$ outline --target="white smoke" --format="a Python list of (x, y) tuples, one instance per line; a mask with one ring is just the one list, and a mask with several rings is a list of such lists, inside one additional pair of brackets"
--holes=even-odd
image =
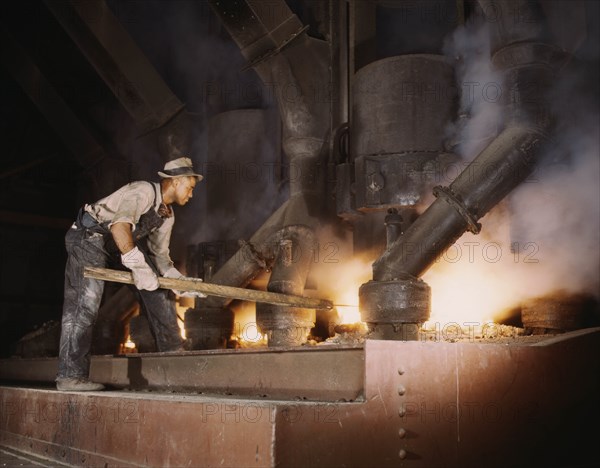
[(500, 103), (502, 92), (501, 76), (493, 67), (491, 61), (491, 49), (489, 29), (489, 23), (480, 20), (469, 22), (457, 28), (444, 44), (444, 54), (451, 60), (455, 61), (456, 69), (457, 86), (460, 93), (459, 119), (449, 127), (448, 132), (456, 145), (455, 150), (463, 161), (471, 161), (497, 134), (502, 122), (502, 107)]
[[(483, 228), (479, 236), (466, 234), (440, 258), (423, 277), (432, 288), (432, 320), (450, 320), (460, 318), (465, 321), (484, 321), (499, 317), (525, 299), (564, 291), (575, 294), (581, 293), (600, 298), (600, 148), (598, 96), (598, 83), (593, 74), (573, 57), (570, 69), (559, 72), (549, 101), (557, 123), (551, 143), (545, 150), (537, 170), (506, 199), (481, 220)], [(491, 66), (488, 28), (486, 23), (471, 23), (456, 30), (445, 46), (446, 54), (459, 59), (457, 78), (462, 91), (460, 113), (466, 117), (450, 128), (457, 143), (455, 150), (465, 162), (472, 160), (495, 136), (503, 124), (502, 107), (493, 96), (479, 91), (501, 84), (500, 78)], [(597, 64), (598, 57), (588, 58), (588, 63)], [(468, 83), (480, 83), (478, 88)]]
[(600, 115), (597, 105), (597, 89), (584, 92), (580, 85), (588, 77), (577, 73), (563, 72), (552, 96), (554, 114), (558, 121), (552, 144), (544, 156), (539, 168), (528, 181), (515, 190), (510, 199), (512, 216), (511, 221), (517, 232), (518, 242), (534, 242), (537, 246), (540, 266), (537, 281), (538, 286), (546, 292), (556, 289), (564, 289), (571, 292), (587, 292), (600, 298), (600, 136), (598, 124)]
[[(237, 156), (232, 152), (226, 154), (227, 160), (209, 160), (209, 123), (212, 117), (223, 112), (241, 109), (269, 109), (268, 114), (279, 120), (272, 89), (264, 85), (252, 69), (244, 71), (246, 61), (239, 48), (226, 32), (208, 2), (166, 2), (158, 0), (139, 2), (121, 2), (109, 0), (110, 7), (174, 94), (184, 103), (193, 120), (193, 150), (191, 155), (195, 168), (205, 175), (205, 179), (197, 185), (192, 199), (187, 206), (176, 210), (177, 219), (171, 244), (173, 258), (184, 258), (186, 246), (201, 242), (249, 237), (253, 232), (248, 232), (250, 226), (259, 226), (283, 201), (278, 185), (266, 170), (256, 180), (247, 178), (255, 176), (250, 166), (264, 167), (280, 162), (280, 151), (272, 146), (279, 143), (273, 125), (245, 146), (241, 141)], [(134, 166), (138, 173), (146, 172), (155, 177), (154, 153), (143, 153), (143, 140), (134, 142), (125, 149), (126, 154), (134, 155), (133, 161), (142, 161), (143, 167)], [(228, 129), (234, 142), (245, 129), (233, 127)], [(219, 197), (227, 198), (230, 204), (225, 207)], [(250, 186), (253, 195), (244, 192)], [(223, 191), (215, 190), (221, 184)], [(261, 137), (264, 141), (256, 143)]]

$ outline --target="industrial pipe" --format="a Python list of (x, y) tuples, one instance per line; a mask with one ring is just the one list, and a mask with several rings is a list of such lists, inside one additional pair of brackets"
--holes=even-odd
[[(278, 232), (277, 249), (277, 256), (272, 269), (272, 273), (267, 287), (268, 291), (299, 296), (303, 294), (306, 281), (315, 250), (316, 240), (312, 230), (304, 226), (289, 226)], [(268, 346), (297, 346), (305, 342), (308, 333), (315, 323), (315, 311), (310, 309), (295, 308), (291, 309), (269, 304), (259, 303), (256, 308), (256, 319), (258, 327), (268, 338)]]
[[(478, 221), (531, 173), (550, 139), (552, 120), (548, 105), (548, 93), (562, 57), (557, 48), (548, 44), (534, 41), (543, 39), (542, 27), (523, 28), (521, 23), (514, 26), (506, 18), (495, 24), (496, 44), (504, 44), (497, 48), (492, 59), (495, 68), (503, 73), (505, 88), (505, 129), (470, 164), (449, 187), (435, 187), (434, 194), (437, 199), (406, 231), (402, 236), (392, 243), (373, 265), (373, 281), (362, 285), (359, 295), (363, 316), (369, 316), (378, 306), (378, 301), (386, 302), (387, 295), (406, 295), (405, 285), (412, 283), (428, 269), (438, 257), (466, 231), (478, 233), (481, 227)], [(521, 14), (527, 14), (529, 19), (538, 18), (530, 2), (522, 1), (480, 1), (485, 12), (500, 11), (506, 14), (519, 6)], [(422, 308), (422, 314), (415, 314), (412, 308), (407, 317), (402, 303), (393, 316), (392, 323), (420, 323), (426, 321), (429, 315), (428, 304)], [(389, 282), (393, 282), (396, 286), (390, 289)], [(409, 288), (409, 293), (416, 288)]]
[(467, 230), (477, 234), (481, 227), (478, 220), (483, 216), (531, 173), (540, 154), (540, 148), (549, 139), (545, 130), (531, 127), (517, 126), (506, 128), (456, 179), (449, 187), (435, 187), (434, 194), (438, 199), (411, 225), (404, 234), (391, 245), (373, 265), (373, 280), (378, 281), (390, 281), (398, 278), (401, 273), (419, 277)]
[[(313, 238), (312, 231), (318, 226), (325, 209), (325, 166), (328, 154), (327, 141), (330, 129), (329, 68), (329, 46), (327, 42), (308, 37), (305, 33), (306, 28), (282, 0), (265, 3), (257, 0), (210, 0), (210, 4), (248, 61), (248, 67), (253, 67), (264, 83), (273, 87), (282, 121), (282, 146), (289, 159), (290, 199), (280, 207), (252, 237), (212, 278), (211, 283), (245, 286), (278, 255), (271, 250), (271, 241), (291, 229), (308, 238), (293, 242), (303, 246)], [(270, 288), (277, 290), (276, 279), (279, 274), (295, 277), (293, 288), (302, 292), (308, 271), (304, 271), (304, 262), (298, 262), (284, 268), (278, 264)], [(203, 302), (202, 307), (222, 307), (228, 303), (222, 300), (212, 299), (207, 303)], [(275, 307), (269, 313), (274, 317), (280, 314)], [(201, 309), (188, 311), (188, 313), (203, 313)]]

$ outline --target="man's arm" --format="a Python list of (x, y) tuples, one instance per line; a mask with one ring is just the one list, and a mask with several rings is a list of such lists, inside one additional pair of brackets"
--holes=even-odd
[(124, 222), (117, 222), (110, 227), (110, 230), (116, 245), (122, 255), (132, 250), (135, 246), (132, 235), (132, 227), (130, 223)]
[(112, 225), (110, 229), (116, 245), (121, 253), (121, 260), (124, 266), (131, 270), (134, 282), (137, 288), (141, 290), (155, 290), (160, 286), (156, 275), (147, 263), (143, 254), (135, 245), (133, 241), (131, 224), (126, 222), (119, 222)]

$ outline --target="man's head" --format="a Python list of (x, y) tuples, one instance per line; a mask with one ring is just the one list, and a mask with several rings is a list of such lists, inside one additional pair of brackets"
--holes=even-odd
[(197, 182), (203, 179), (203, 176), (194, 172), (192, 165), (192, 161), (188, 158), (182, 157), (166, 163), (163, 171), (159, 171), (158, 174), (162, 179), (161, 183), (163, 200), (166, 204), (176, 203), (182, 206), (186, 204), (192, 196), (193, 190)]
[(169, 161), (165, 164), (163, 171), (159, 171), (158, 174), (162, 179), (169, 178), (174, 178), (184, 176), (188, 176), (195, 177), (199, 181), (203, 180), (203, 176), (195, 172), (193, 168), (191, 159), (186, 157), (181, 157), (176, 159)]

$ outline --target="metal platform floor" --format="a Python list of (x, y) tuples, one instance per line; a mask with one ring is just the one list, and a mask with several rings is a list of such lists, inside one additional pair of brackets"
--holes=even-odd
[[(213, 384), (211, 393), (181, 393), (161, 387), (168, 378), (182, 383), (186, 374), (191, 381), (207, 374), (188, 374), (193, 359), (179, 367), (167, 364), (177, 356), (140, 356), (139, 376), (159, 383), (154, 389), (81, 393), (56, 391), (42, 382), (0, 386), (0, 444), (75, 466), (310, 467), (428, 467), (448, 466), (475, 467), (586, 466), (600, 463), (597, 447), (598, 431), (586, 429), (600, 417), (600, 328), (564, 334), (532, 345), (511, 346), (502, 344), (366, 341), (364, 347), (340, 349), (338, 354), (266, 351), (254, 353), (251, 361), (244, 361), (245, 353), (232, 353), (231, 366), (220, 369), (224, 385), (228, 371), (242, 394), (231, 395), (234, 386), (223, 385), (220, 392)], [(331, 389), (342, 389), (342, 382), (336, 382), (330, 374), (343, 377), (347, 372), (355, 383), (353, 400), (335, 399)], [(194, 353), (205, 370), (217, 365), (208, 356), (224, 356), (228, 353)], [(239, 378), (237, 361), (254, 363)], [(115, 371), (118, 376), (126, 359), (115, 358)], [(4, 362), (0, 362), (0, 377), (6, 378), (6, 369), (13, 369)], [(285, 385), (303, 380), (303, 392)], [(258, 384), (261, 396), (251, 396), (249, 390)], [(156, 365), (168, 373), (159, 378)], [(217, 362), (219, 366), (226, 366), (228, 357)], [(274, 381), (266, 380), (272, 370)], [(269, 364), (275, 367), (269, 370), (261, 367)], [(105, 361), (98, 369), (110, 367)]]

